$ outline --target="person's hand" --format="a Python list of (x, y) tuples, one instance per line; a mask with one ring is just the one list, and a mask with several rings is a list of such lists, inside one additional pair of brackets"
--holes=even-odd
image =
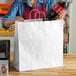
[(7, 19), (4, 23), (4, 27), (8, 28), (12, 25), (10, 24), (15, 24), (15, 21), (19, 21), (24, 22), (24, 18), (19, 16), (18, 16), (13, 19)]
[(59, 14), (59, 15), (56, 16), (56, 19), (63, 19), (65, 16), (65, 11), (61, 11)]
[(14, 21), (20, 21), (24, 22), (24, 18), (20, 16), (18, 16), (14, 18)]

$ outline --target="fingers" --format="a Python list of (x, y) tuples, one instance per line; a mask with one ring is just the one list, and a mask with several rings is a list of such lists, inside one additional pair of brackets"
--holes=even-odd
[(24, 22), (24, 20), (22, 19), (18, 20), (16, 21)]
[(65, 15), (65, 11), (61, 11), (59, 14), (59, 15), (56, 16), (56, 19), (63, 19)]
[(19, 16), (18, 15), (15, 19), (15, 21), (19, 21), (24, 22), (24, 18)]
[(65, 11), (61, 11), (59, 14), (60, 19), (61, 18), (64, 18), (65, 14)]
[(24, 18), (21, 18), (18, 20), (24, 22)]
[(60, 19), (59, 15), (57, 15), (55, 19)]

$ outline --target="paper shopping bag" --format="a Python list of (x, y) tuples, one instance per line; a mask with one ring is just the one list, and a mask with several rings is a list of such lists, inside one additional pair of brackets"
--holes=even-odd
[(15, 36), (14, 38), (15, 42), (14, 57), (14, 67), (19, 71), (24, 71), (31, 70), (42, 69), (54, 67), (58, 67), (63, 65), (63, 20), (57, 20), (53, 21), (38, 21), (32, 22), (34, 21), (30, 22), (32, 21), (27, 22), (29, 21), (21, 22), (16, 22), (15, 32)]

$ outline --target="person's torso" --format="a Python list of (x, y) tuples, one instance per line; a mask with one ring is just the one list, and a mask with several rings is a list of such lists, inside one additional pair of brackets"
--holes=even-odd
[[(43, 3), (44, 3), (46, 11), (47, 13), (51, 7), (55, 4), (55, 1), (53, 0), (39, 0), (37, 1), (41, 1), (37, 3), (34, 7), (43, 7)], [(25, 7), (24, 3), (26, 3), (28, 7), (32, 7), (32, 6), (29, 1), (30, 0), (23, 0), (23, 2), (20, 2), (19, 7), (20, 7), (17, 13), (17, 16), (22, 16), (23, 14), (24, 9)]]
[(41, 6), (35, 7), (37, 6), (30, 7), (26, 4), (28, 3), (24, 3), (24, 6), (23, 15), (22, 15), (24, 19), (39, 19), (44, 17), (46, 13), (46, 8), (44, 2), (43, 2)]

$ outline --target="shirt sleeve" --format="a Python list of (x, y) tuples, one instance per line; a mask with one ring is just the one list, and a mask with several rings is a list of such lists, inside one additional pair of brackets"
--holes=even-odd
[(11, 6), (10, 10), (9, 10), (8, 14), (6, 14), (2, 20), (1, 25), (2, 23), (2, 27), (4, 27), (4, 22), (8, 19), (14, 19), (16, 16), (18, 9), (18, 2), (19, 1), (15, 0)]
[(48, 12), (55, 3), (55, 0), (44, 0), (45, 2), (45, 4), (47, 12)]

